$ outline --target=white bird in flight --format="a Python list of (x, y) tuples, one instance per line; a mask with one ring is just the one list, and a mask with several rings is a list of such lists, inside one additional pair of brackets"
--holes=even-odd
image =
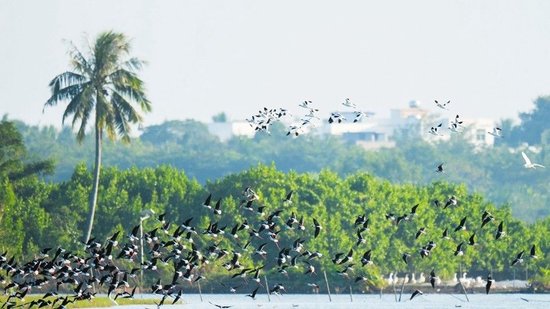
[(523, 151), (522, 152), (522, 156), (525, 162), (524, 167), (530, 169), (535, 169), (538, 167), (544, 168), (546, 167), (540, 164), (534, 163), (531, 162), (531, 161)]
[(357, 109), (357, 107), (355, 103), (350, 102), (350, 99), (348, 98), (346, 98), (344, 103), (343, 101), (342, 105), (343, 105), (347, 107), (354, 108), (352, 109)]

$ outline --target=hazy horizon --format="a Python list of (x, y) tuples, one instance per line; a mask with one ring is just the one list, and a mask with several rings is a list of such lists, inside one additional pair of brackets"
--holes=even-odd
[(168, 120), (191, 118), (208, 122), (213, 115), (223, 111), (232, 119), (244, 119), (263, 107), (283, 107), (296, 110), (300, 101), (312, 100), (324, 116), (341, 108), (340, 104), (347, 96), (363, 109), (383, 113), (391, 108), (405, 107), (410, 100), (418, 100), (428, 109), (436, 111), (433, 100), (452, 100), (452, 113), (459, 113), (467, 118), (516, 118), (518, 113), (531, 110), (536, 97), (550, 93), (550, 75), (546, 74), (550, 47), (547, 35), (550, 25), (545, 13), (550, 10), (550, 1), (399, 1), (369, 2), (280, 1), (276, 3), (252, 1), (170, 1), (137, 3), (133, 1), (0, 1), (0, 32), (5, 42), (0, 52), (0, 113), (33, 124), (61, 126), (63, 105), (42, 112), (43, 104), (50, 95), (47, 85), (54, 76), (69, 69), (68, 46), (63, 40), (70, 40), (82, 48), (84, 32), (92, 39), (103, 30), (121, 31), (133, 40), (133, 55), (149, 62), (142, 73), (154, 111), (145, 116), (145, 126)]

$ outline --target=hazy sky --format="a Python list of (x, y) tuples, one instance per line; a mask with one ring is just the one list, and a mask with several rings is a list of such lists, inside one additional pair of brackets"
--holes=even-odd
[(550, 1), (505, 0), (483, 1), (408, 1), (202, 1), (96, 1), (14, 1), (0, 0), (0, 113), (35, 124), (60, 124), (63, 107), (42, 111), (43, 104), (49, 96), (47, 85), (53, 76), (69, 68), (66, 39), (82, 46), (84, 32), (93, 38), (98, 32), (111, 29), (124, 32), (133, 39), (133, 54), (149, 62), (142, 74), (155, 110), (145, 117), (147, 125), (165, 120), (193, 118), (208, 122), (213, 114), (224, 111), (233, 119), (242, 119), (253, 114), (261, 107), (295, 107), (301, 100), (311, 100), (328, 115), (347, 97), (365, 109), (379, 112), (406, 105), (409, 100), (416, 99), (432, 109), (433, 99), (452, 100), (453, 110), (467, 117), (515, 117), (518, 112), (531, 109), (533, 98), (550, 93)]

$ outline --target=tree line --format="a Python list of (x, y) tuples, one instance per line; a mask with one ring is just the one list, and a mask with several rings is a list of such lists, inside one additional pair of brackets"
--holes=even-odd
[[(550, 149), (548, 123), (539, 122), (540, 126), (535, 130), (531, 122), (526, 121), (524, 126), (511, 127), (503, 132), (504, 138), (496, 141), (495, 147), (477, 149), (464, 140), (461, 135), (453, 135), (450, 141), (434, 143), (425, 142), (417, 138), (399, 137), (395, 148), (376, 151), (366, 151), (337, 137), (301, 136), (297, 138), (288, 138), (282, 126), (273, 125), (271, 136), (260, 133), (251, 139), (235, 137), (224, 143), (215, 136), (209, 133), (206, 124), (191, 120), (179, 121), (174, 120), (143, 128), (142, 134), (132, 139), (132, 144), (123, 144), (105, 140), (103, 148), (105, 166), (116, 166), (123, 169), (133, 167), (154, 167), (165, 164), (185, 170), (188, 176), (202, 183), (254, 166), (258, 163), (269, 164), (273, 163), (284, 172), (292, 171), (317, 173), (323, 169), (329, 169), (343, 177), (358, 172), (365, 172), (397, 183), (423, 185), (440, 180), (466, 184), (469, 189), (483, 194), (490, 200), (498, 204), (510, 203), (514, 216), (530, 222), (549, 215), (550, 174), (545, 170), (524, 170), (520, 151), (525, 150), (531, 159), (550, 167)], [(80, 146), (68, 127), (59, 131), (52, 127), (29, 126), (21, 122), (16, 122), (31, 155), (37, 158), (50, 157), (57, 163), (55, 173), (47, 179), (54, 181), (69, 180), (75, 165), (84, 161), (91, 167), (94, 160), (94, 145), (92, 139), (85, 139)], [(539, 132), (538, 142), (529, 145), (539, 152), (535, 153), (525, 145), (516, 144), (518, 140), (511, 138), (526, 130)], [(550, 101), (540, 99), (532, 113), (534, 117), (545, 112)], [(434, 172), (436, 165), (445, 162), (447, 172), (444, 177)]]
[[(308, 240), (308, 250), (320, 252), (326, 257), (319, 262), (329, 275), (330, 280), (346, 286), (346, 280), (336, 273), (340, 269), (329, 260), (336, 254), (356, 247), (357, 260), (366, 248), (372, 250), (374, 265), (365, 273), (374, 282), (381, 282), (388, 273), (428, 272), (435, 267), (442, 278), (449, 278), (460, 269), (467, 270), (469, 274), (485, 276), (490, 270), (501, 279), (510, 278), (517, 272), (520, 279), (526, 271), (531, 279), (538, 274), (547, 274), (550, 260), (544, 253), (550, 248), (550, 217), (527, 223), (514, 217), (510, 205), (495, 205), (476, 192), (472, 193), (465, 185), (453, 184), (443, 179), (426, 185), (400, 184), (381, 179), (365, 172), (355, 172), (342, 177), (326, 168), (317, 173), (283, 172), (274, 165), (259, 164), (244, 170), (202, 184), (182, 170), (168, 165), (142, 168), (134, 167), (126, 169), (112, 167), (102, 168), (93, 238), (105, 239), (117, 231), (129, 232), (138, 223), (143, 210), (152, 209), (157, 214), (166, 213), (166, 218), (177, 225), (192, 217), (198, 231), (203, 231), (215, 218), (208, 214), (201, 205), (209, 194), (222, 199), (223, 215), (219, 222), (220, 227), (227, 226), (227, 232), (237, 222), (242, 222), (247, 214), (240, 204), (244, 187), (252, 187), (259, 196), (258, 204), (264, 206), (266, 215), (279, 209), (283, 210), (283, 219), (291, 213), (305, 217), (308, 230), (314, 229), (310, 219), (316, 217), (323, 227), (323, 233), (317, 238)], [(38, 176), (29, 176), (13, 181), (5, 169), (0, 169), (2, 192), (0, 198), (1, 216), (0, 227), (0, 252), (8, 251), (10, 256), (32, 257), (44, 247), (59, 246), (77, 252), (83, 248), (81, 242), (93, 179), (93, 172), (85, 163), (77, 164), (70, 178), (61, 182), (49, 182)], [(370, 218), (370, 229), (364, 236), (367, 242), (357, 249), (354, 221), (361, 214)], [(511, 267), (511, 261), (518, 252), (529, 249), (533, 244), (538, 247), (540, 259), (530, 260), (520, 267)], [(417, 216), (412, 220), (398, 224), (387, 219), (387, 214), (406, 214), (418, 203)], [(467, 248), (463, 257), (457, 257), (452, 254), (458, 242), (467, 241), (474, 231), (478, 245)], [(467, 232), (451, 233), (451, 241), (444, 240), (441, 235), (444, 227), (452, 231), (462, 217), (467, 217)], [(429, 240), (434, 240), (438, 247), (429, 258), (421, 258), (417, 250)], [(225, 270), (218, 264), (213, 263), (207, 274), (207, 278), (213, 279), (225, 276)], [(302, 277), (302, 269), (291, 269), (289, 276), (293, 282), (302, 284), (311, 279)], [(240, 250), (242, 244), (223, 237), (219, 242), (226, 250)], [(280, 242), (288, 244), (300, 236), (299, 231), (290, 231), (282, 236)], [(494, 241), (498, 222), (504, 222), (506, 237), (499, 241)], [(484, 211), (490, 212), (496, 219), (481, 230), (481, 219)], [(155, 217), (144, 221), (144, 230), (149, 231), (160, 226)], [(207, 247), (213, 240), (201, 235), (197, 240), (198, 246)], [(459, 204), (445, 208), (443, 204), (452, 196), (456, 196)], [(402, 263), (403, 252), (410, 253), (414, 262), (410, 264)], [(415, 239), (415, 234), (422, 226), (427, 229), (421, 241)], [(268, 276), (280, 281), (289, 280), (273, 270)], [(287, 205), (282, 202), (290, 191), (294, 192), (293, 202)], [(169, 264), (161, 269), (168, 278), (171, 273)], [(269, 246), (270, 254), (276, 256), (277, 248)], [(251, 258), (250, 264), (262, 263)], [(434, 204), (435, 199), (441, 202), (440, 207)], [(213, 289), (220, 288), (212, 280)], [(21, 156), (20, 161), (29, 160)]]

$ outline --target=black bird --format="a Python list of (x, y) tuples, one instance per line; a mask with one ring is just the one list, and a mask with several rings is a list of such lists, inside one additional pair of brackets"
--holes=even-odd
[(216, 202), (215, 207), (213, 210), (214, 214), (219, 215), (223, 214), (222, 213), (221, 208), (220, 210), (221, 206), (221, 198)]
[(491, 213), (486, 210), (485, 210), (482, 215), (481, 221), (482, 220), (481, 228), (482, 228), (488, 223), (494, 220), (494, 218)]
[(291, 189), (287, 194), (283, 202), (283, 203), (287, 204), (291, 204), (292, 202), (291, 198), (292, 199), (293, 192)]
[(253, 290), (251, 294), (246, 295), (246, 296), (251, 298), (254, 299), (255, 299), (255, 297), (259, 289), (259, 285), (258, 287), (255, 287), (257, 288)]
[(213, 303), (210, 301), (208, 302), (218, 308), (223, 309), (231, 308), (233, 306), (229, 305), (220, 305)]
[(459, 224), (454, 230), (456, 232), (460, 230), (466, 230), (465, 224), (467, 217), (463, 217), (465, 218), (462, 218)]
[(535, 259), (539, 258), (538, 257), (536, 254), (536, 246), (537, 245), (533, 244), (530, 250), (530, 258)]
[(403, 221), (407, 221), (409, 218), (407, 214), (397, 217), (395, 223), (396, 221), (396, 225), (400, 225), (398, 224)]
[(406, 263), (404, 264), (408, 264), (408, 260), (410, 256), (410, 254), (408, 253), (404, 253), (402, 256), (402, 260)]
[(339, 264), (342, 264), (350, 262), (353, 260), (353, 249), (350, 249), (348, 253), (342, 260)]
[(523, 259), (524, 251), (522, 251), (518, 254), (517, 254), (516, 258), (512, 261), (511, 266), (516, 266), (514, 265), (519, 264), (523, 263)]
[(435, 271), (433, 268), (430, 274), (430, 283), (433, 289), (435, 289), (436, 276)]
[(411, 209), (411, 212), (410, 213), (411, 217), (415, 215), (416, 215), (417, 208), (419, 207), (419, 204), (414, 205)]
[(447, 239), (449, 239), (448, 232), (448, 228), (445, 228), (444, 232), (443, 230), (442, 238)]
[(212, 209), (211, 202), (212, 194), (209, 194), (209, 195), (203, 204), (203, 205), (205, 208)]
[(369, 250), (365, 252), (361, 259), (362, 266), (368, 265), (373, 263), (371, 259), (371, 250)]
[(474, 246), (475, 244), (475, 233), (473, 233), (469, 239), (469, 245)]
[(166, 216), (166, 212), (165, 212), (161, 214), (160, 214), (157, 219), (160, 223), (164, 225), (166, 223), (165, 216)]
[(357, 239), (356, 246), (359, 246), (359, 244), (366, 243), (366, 241), (361, 234), (361, 231), (363, 230), (358, 230), (357, 233)]
[(503, 221), (501, 221), (498, 227), (497, 232), (495, 236), (496, 241), (497, 240), (501, 238), (505, 235), (505, 233), (503, 229)]
[(441, 207), (441, 202), (437, 199), (433, 200), (433, 202), (434, 206), (439, 207), (437, 208)]
[(173, 306), (181, 297), (182, 295), (182, 291), (181, 288), (178, 292), (178, 293), (174, 299), (172, 303)]
[(44, 258), (49, 257), (49, 255), (47, 253), (53, 248), (45, 248), (41, 250), (40, 255), (40, 256)]
[(419, 290), (418, 289), (414, 291), (410, 298), (411, 301), (415, 296), (419, 295), (423, 295), (423, 293)]
[(449, 206), (457, 206), (458, 202), (458, 201), (454, 195), (452, 195), (447, 201), (443, 208), (445, 209)]
[(462, 256), (464, 253), (463, 248), (462, 248), (464, 244), (464, 242), (461, 242), (457, 247), (456, 251), (454, 253), (455, 256)]
[(494, 281), (494, 280), (491, 275), (492, 274), (488, 274), (487, 278), (486, 289), (486, 294), (489, 294), (490, 289), (492, 284)]
[(322, 228), (322, 227), (315, 218), (313, 218), (314, 226), (315, 227), (314, 238), (317, 238), (318, 234), (319, 236), (320, 231)]
[(419, 236), (423, 234), (425, 234), (426, 230), (425, 232), (426, 228), (424, 227), (421, 228), (416, 232), (415, 239), (418, 239)]
[(441, 163), (441, 164), (437, 166), (437, 168), (436, 172), (441, 173), (443, 173), (444, 172), (443, 165), (445, 163)]

